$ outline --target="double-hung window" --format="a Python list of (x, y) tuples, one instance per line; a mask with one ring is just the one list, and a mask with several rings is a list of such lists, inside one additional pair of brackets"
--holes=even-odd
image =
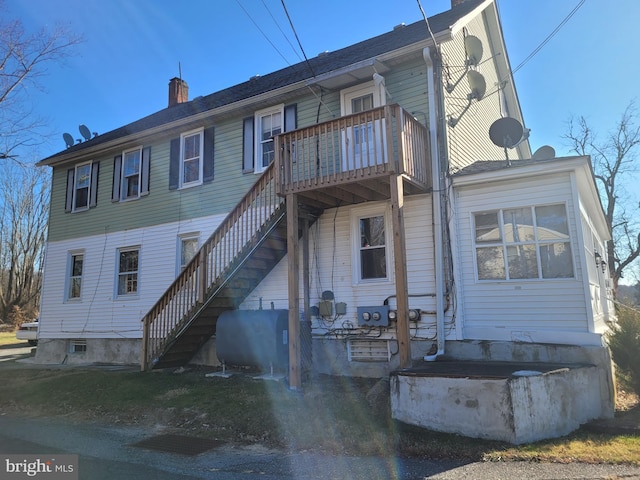
[(130, 151), (125, 151), (123, 155), (122, 168), (122, 198), (123, 200), (140, 197), (141, 188), (141, 171), (142, 149), (138, 148)]
[(204, 146), (203, 129), (186, 133), (181, 135), (180, 177), (180, 183), (182, 187), (194, 186), (202, 184), (203, 174), (203, 152)]
[(564, 204), (549, 205), (507, 209), (477, 213), (473, 214), (476, 263), (478, 280), (506, 280), (572, 278), (574, 273), (568, 218)]
[(117, 275), (117, 296), (123, 296), (134, 295), (138, 294), (139, 288), (139, 247), (129, 247), (127, 248), (122, 248), (118, 250), (118, 259), (117, 264), (118, 268)]
[(83, 268), (84, 260), (84, 254), (79, 252), (74, 252), (69, 254), (67, 298), (69, 300), (77, 300), (81, 298)]
[(387, 207), (383, 205), (378, 207), (370, 207), (362, 209), (357, 209), (352, 212), (351, 224), (353, 271), (354, 284), (386, 281), (390, 279), (390, 254), (388, 217)]
[(91, 175), (92, 163), (90, 162), (79, 165), (75, 167), (75, 180), (73, 192), (73, 211), (79, 211), (89, 209), (89, 203), (91, 184)]
[(279, 106), (257, 112), (255, 113), (256, 137), (255, 141), (256, 149), (255, 169), (256, 173), (261, 172), (273, 161), (275, 156), (274, 137), (283, 132), (283, 127), (284, 105)]
[(179, 266), (178, 273), (182, 271), (192, 259), (198, 251), (199, 245), (199, 237), (197, 233), (179, 235), (179, 247), (178, 260)]

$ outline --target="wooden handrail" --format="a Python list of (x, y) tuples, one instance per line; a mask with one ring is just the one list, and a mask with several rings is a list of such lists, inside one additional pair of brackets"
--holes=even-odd
[(278, 135), (276, 145), (276, 161), (280, 174), (279, 194), (283, 195), (343, 183), (358, 181), (377, 176), (401, 173), (417, 184), (427, 187), (428, 177), (429, 140), (427, 129), (398, 105), (394, 104), (343, 117)]
[(190, 319), (192, 315), (206, 300), (208, 293), (223, 278), (225, 273), (259, 234), (262, 227), (267, 224), (284, 200), (276, 194), (275, 165), (271, 164), (258, 179), (252, 187), (204, 243), (194, 257), (185, 267), (156, 303), (142, 319), (143, 324), (142, 355), (141, 368), (146, 371), (153, 364), (154, 360)]

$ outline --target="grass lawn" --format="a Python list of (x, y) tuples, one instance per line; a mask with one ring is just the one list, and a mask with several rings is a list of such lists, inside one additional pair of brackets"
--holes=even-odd
[(0, 331), (0, 346), (7, 345), (17, 344), (20, 343), (24, 343), (23, 341), (16, 339), (16, 336), (15, 331)]
[(0, 414), (35, 416), (63, 416), (71, 421), (85, 421), (174, 427), (192, 434), (234, 443), (259, 443), (269, 447), (300, 450), (304, 449), (347, 454), (386, 456), (395, 453), (399, 455), (495, 461), (516, 460), (569, 462), (573, 461), (640, 464), (640, 437), (592, 434), (581, 430), (565, 438), (516, 447), (498, 442), (474, 440), (454, 435), (442, 434), (400, 424), (390, 418), (388, 392), (371, 398), (375, 380), (347, 378), (319, 377), (306, 384), (302, 392), (291, 392), (283, 383), (236, 376), (229, 379), (204, 377), (205, 372), (195, 370), (181, 374), (98, 369), (45, 368), (23, 367), (11, 362), (0, 363)]

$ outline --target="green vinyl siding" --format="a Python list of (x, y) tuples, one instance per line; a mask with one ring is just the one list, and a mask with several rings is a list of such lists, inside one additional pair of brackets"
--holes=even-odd
[(100, 161), (100, 174), (98, 184), (98, 201), (96, 207), (82, 212), (64, 213), (67, 170), (72, 164), (54, 168), (49, 233), (49, 242), (144, 227), (205, 216), (227, 213), (236, 205), (246, 191), (258, 178), (254, 175), (243, 175), (241, 171), (241, 155), (242, 125), (241, 120), (233, 120), (215, 127), (214, 166), (215, 176), (213, 181), (194, 187), (177, 190), (169, 190), (169, 147), (171, 138), (144, 146), (151, 146), (150, 194), (135, 200), (116, 202), (111, 202), (114, 157), (122, 152), (113, 150), (110, 154), (93, 159)]
[[(73, 167), (73, 163), (54, 168), (49, 237), (49, 241), (55, 241), (122, 231), (197, 218), (228, 213), (238, 202), (259, 177), (256, 173), (242, 173), (243, 120), (246, 114), (223, 121), (215, 122), (214, 169), (214, 181), (188, 188), (169, 190), (170, 141), (181, 133), (175, 132), (149, 144), (127, 145), (127, 148), (139, 146), (151, 148), (149, 194), (134, 200), (117, 202), (111, 202), (114, 161), (115, 155), (121, 155), (124, 148), (110, 151), (99, 157), (79, 157), (77, 162), (91, 160), (100, 162), (97, 207), (78, 213), (64, 213), (66, 191), (67, 169)], [(389, 95), (386, 103), (398, 103), (409, 112), (428, 111), (426, 66), (422, 60), (413, 60), (408, 64), (402, 65), (385, 74), (386, 84)], [(329, 91), (313, 86), (297, 99), (289, 100), (287, 104), (295, 103), (297, 110), (297, 128), (303, 128), (340, 117), (340, 89)], [(419, 120), (424, 122), (424, 116), (417, 114)]]

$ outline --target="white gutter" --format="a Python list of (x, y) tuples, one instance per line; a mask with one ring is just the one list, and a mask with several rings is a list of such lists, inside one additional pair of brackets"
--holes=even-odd
[(442, 186), (437, 133), (437, 127), (438, 123), (434, 76), (434, 67), (431, 55), (431, 48), (426, 46), (423, 50), (423, 58), (427, 66), (428, 97), (429, 109), (429, 123), (431, 146), (431, 166), (433, 182), (432, 203), (433, 230), (434, 244), (435, 274), (436, 309), (436, 336), (437, 352), (433, 355), (424, 356), (424, 361), (434, 361), (445, 352), (445, 313), (444, 280), (443, 243), (441, 202), (442, 192)]

